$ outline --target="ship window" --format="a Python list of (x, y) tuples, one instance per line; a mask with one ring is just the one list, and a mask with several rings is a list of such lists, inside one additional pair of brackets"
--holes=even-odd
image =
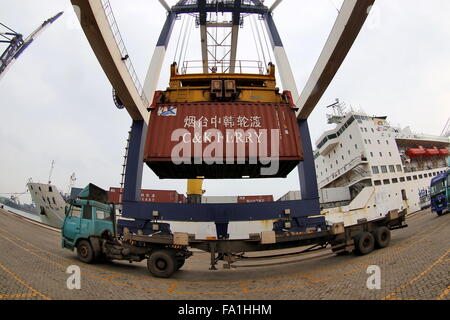
[(56, 205), (55, 197), (52, 198), (54, 204)]
[(368, 140), (369, 144), (371, 144), (371, 140), (369, 138)]
[(348, 150), (348, 154), (350, 155), (350, 150)]
[(381, 172), (383, 173), (387, 173), (387, 168), (384, 164), (382, 167), (381, 165)]
[(379, 174), (379, 170), (378, 166), (372, 166), (372, 170), (373, 174)]
[(389, 151), (389, 156), (392, 157), (392, 153), (390, 152)]
[(383, 157), (383, 155), (381, 151), (380, 153), (379, 151), (380, 157)]
[(33, 190), (33, 186), (30, 185), (31, 190)]
[(361, 131), (364, 132), (364, 128), (361, 127)]
[(341, 149), (343, 145), (342, 144), (341, 142), (340, 145)]
[(392, 181), (392, 183), (398, 183), (398, 179), (397, 178), (393, 178)]
[(389, 165), (389, 170), (391, 173), (395, 173), (395, 169), (394, 165)]
[(336, 160), (336, 165), (338, 165), (338, 160)]
[(364, 128), (364, 131), (367, 132), (368, 132), (367, 128)]
[(419, 175), (419, 179), (423, 179), (423, 175)]
[(52, 188), (53, 187), (49, 186), (49, 192), (53, 192)]
[(371, 129), (371, 130), (374, 134), (374, 129), (372, 128)]
[(417, 180), (417, 176), (415, 174), (413, 177), (413, 180)]
[(372, 151), (371, 153), (370, 151), (370, 156), (373, 157), (374, 156)]
[(344, 160), (344, 156), (343, 155), (341, 156), (342, 160)]
[(358, 145), (356, 143), (355, 145), (355, 149), (358, 149)]
[(427, 172), (426, 174), (425, 172), (424, 177), (427, 178), (428, 176)]
[(49, 197), (47, 197), (47, 200), (50, 205), (51, 203)]
[(352, 139), (352, 135), (349, 135), (349, 138)]
[(383, 184), (388, 185), (386, 184), (390, 184), (390, 180), (388, 179), (384, 179), (383, 182)]
[(396, 165), (397, 171), (398, 172), (402, 172), (402, 166), (400, 165)]
[(412, 180), (411, 176), (407, 176), (407, 181), (411, 181)]
[(39, 189), (41, 191), (42, 191), (40, 186)]
[(375, 180), (374, 183), (375, 186), (378, 186), (382, 184), (381, 181), (382, 180)]
[(405, 182), (405, 177), (400, 177), (400, 182)]
[(379, 139), (378, 141), (377, 139), (378, 144), (381, 144)]

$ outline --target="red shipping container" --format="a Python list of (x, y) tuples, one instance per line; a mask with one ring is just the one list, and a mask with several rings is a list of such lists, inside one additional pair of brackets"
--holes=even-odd
[[(161, 178), (187, 179), (202, 176), (208, 179), (244, 178), (265, 178), (286, 177), (298, 164), (303, 158), (303, 153), (298, 125), (294, 107), (286, 103), (270, 103), (212, 102), (210, 103), (191, 103), (157, 104), (151, 113), (144, 155), (144, 160), (151, 169)], [(266, 168), (265, 173), (260, 170)]]
[[(169, 190), (150, 190), (142, 189), (141, 192), (141, 201), (146, 202), (174, 203), (179, 202), (179, 195), (177, 191)], [(123, 189), (119, 188), (110, 188), (108, 195), (109, 201), (111, 203), (118, 204), (122, 203), (122, 195)]]
[(238, 203), (246, 203), (265, 202), (273, 202), (274, 200), (273, 196), (271, 195), (260, 195), (258, 196), (238, 196)]

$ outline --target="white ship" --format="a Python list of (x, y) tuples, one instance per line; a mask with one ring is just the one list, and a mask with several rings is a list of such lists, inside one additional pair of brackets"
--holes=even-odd
[[(324, 214), (335, 212), (340, 207), (339, 211), (347, 212), (353, 209), (373, 206), (399, 206), (398, 210), (409, 213), (417, 211), (429, 206), (429, 188), (431, 179), (447, 170), (450, 141), (449, 136), (436, 136), (412, 133), (408, 126), (403, 129), (389, 125), (386, 117), (370, 116), (362, 112), (345, 112), (345, 107), (338, 99), (336, 103), (330, 106), (334, 110), (333, 114), (327, 115), (329, 124), (336, 124), (335, 128), (324, 132), (316, 142), (316, 149), (314, 153), (316, 172), (322, 209)], [(295, 196), (292, 192), (284, 197)]]
[(37, 208), (42, 222), (43, 223), (56, 228), (61, 228), (63, 222), (65, 217), (66, 200), (59, 191), (54, 185), (48, 184), (34, 183), (30, 182), (27, 185), (29, 191), (33, 202)]

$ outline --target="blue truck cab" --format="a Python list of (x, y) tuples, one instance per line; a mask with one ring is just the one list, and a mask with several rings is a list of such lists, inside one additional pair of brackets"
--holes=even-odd
[(92, 237), (100, 237), (106, 233), (114, 234), (112, 207), (106, 204), (91, 200), (75, 200), (67, 208), (62, 230), (62, 247), (74, 250), (80, 240), (88, 240)]
[(87, 263), (91, 263), (103, 256), (102, 247), (103, 239), (113, 238), (115, 231), (115, 207), (107, 203), (107, 192), (94, 185), (90, 184), (81, 191), (77, 198), (71, 200), (66, 208), (66, 216), (64, 220), (61, 232), (62, 237), (61, 246), (71, 250), (77, 249), (77, 254), (80, 260)]
[(430, 189), (431, 199), (431, 204), (432, 212), (436, 212), (440, 216), (446, 211), (448, 211), (450, 202), (449, 200), (450, 192), (449, 170), (435, 177), (431, 181)]

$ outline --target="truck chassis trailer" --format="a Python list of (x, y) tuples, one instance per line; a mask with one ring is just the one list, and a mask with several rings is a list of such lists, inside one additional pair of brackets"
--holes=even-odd
[[(273, 230), (250, 235), (249, 239), (243, 240), (236, 240), (218, 239), (212, 240), (198, 239), (192, 234), (177, 232), (170, 233), (159, 230), (145, 235), (141, 231), (133, 232), (126, 227), (117, 233), (117, 223), (114, 209), (108, 210), (111, 206), (91, 200), (77, 200), (68, 208), (62, 231), (62, 247), (77, 251), (78, 258), (84, 263), (93, 263), (98, 260), (123, 260), (131, 262), (139, 262), (147, 259), (147, 266), (150, 273), (155, 277), (168, 278), (183, 266), (185, 261), (193, 255), (189, 248), (194, 248), (211, 253), (210, 270), (217, 270), (216, 266), (219, 261), (226, 261), (225, 267), (232, 268), (234, 263), (246, 257), (242, 253), (249, 252), (293, 248), (312, 245), (311, 250), (305, 250), (300, 253), (310, 252), (314, 248), (325, 248), (331, 245), (331, 250), (338, 255), (354, 252), (359, 255), (365, 255), (375, 250), (389, 246), (391, 230), (407, 227), (405, 220), (406, 211), (393, 210), (383, 217), (370, 221), (361, 220), (356, 225), (346, 226), (342, 223), (335, 223), (322, 230), (311, 230), (302, 232), (288, 231), (276, 234)], [(74, 216), (74, 208), (78, 208), (81, 213)]]

